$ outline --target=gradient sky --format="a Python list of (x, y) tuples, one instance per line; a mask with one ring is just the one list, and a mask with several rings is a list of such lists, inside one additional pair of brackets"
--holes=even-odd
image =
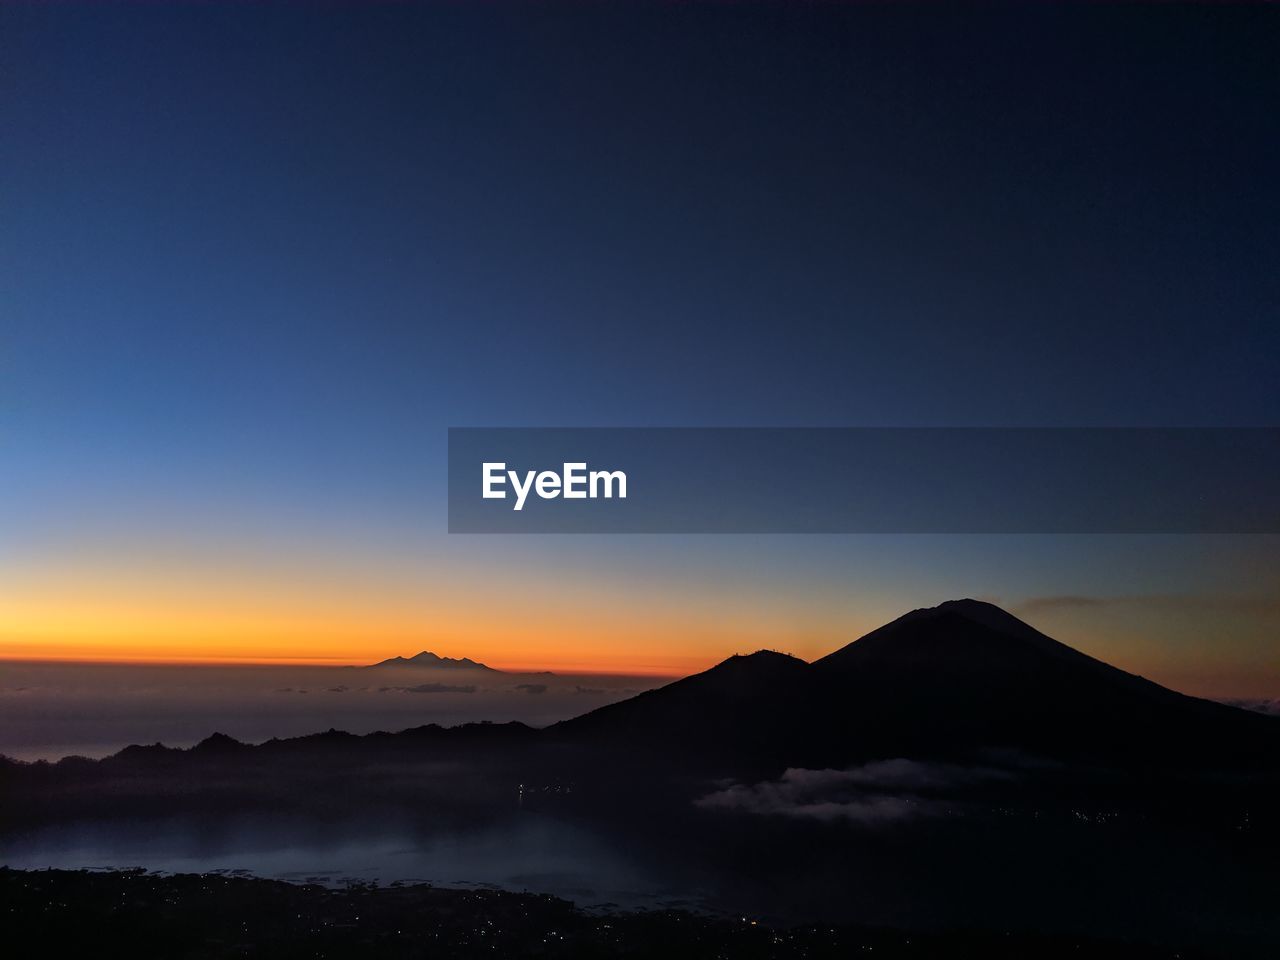
[(1265, 9), (1043, 9), (991, 12), (663, 5), (627, 8), (136, 4), (3, 6), (0, 19), (0, 658), (373, 660), (426, 648), (499, 666), (680, 673), (762, 645), (815, 657), (908, 609), (963, 595), (991, 598), (1086, 651), (1193, 692), (1261, 697), (1280, 691), (1280, 539), (1272, 537), (451, 537), (444, 532), (445, 428), (474, 425), (765, 425), (1272, 426), (1280, 424), (1280, 70), (1280, 13)]

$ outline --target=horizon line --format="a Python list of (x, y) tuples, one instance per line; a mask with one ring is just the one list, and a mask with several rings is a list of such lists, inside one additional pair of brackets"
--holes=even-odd
[[(290, 656), (254, 657), (230, 656), (225, 657), (191, 656), (136, 657), (122, 656), (76, 656), (0, 654), (0, 664), (113, 666), (252, 666), (279, 667), (298, 666), (340, 668), (369, 668), (398, 657), (411, 658), (396, 654), (374, 662), (346, 657), (294, 657)], [(576, 666), (565, 669), (554, 669), (544, 665), (513, 665), (492, 663), (469, 658), (480, 667), (513, 674), (552, 673), (558, 676), (625, 676), (667, 678), (680, 678), (691, 674), (662, 668), (595, 669)], [(691, 672), (696, 673), (722, 662), (726, 657)]]

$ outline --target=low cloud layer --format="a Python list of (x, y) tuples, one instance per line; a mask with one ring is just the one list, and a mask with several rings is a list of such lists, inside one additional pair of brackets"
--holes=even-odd
[(440, 683), (425, 683), (414, 686), (396, 688), (408, 693), (431, 694), (447, 694), (451, 693), (462, 694), (474, 694), (478, 688), (474, 685), (455, 685)]
[(1058, 611), (1115, 608), (1126, 608), (1167, 612), (1241, 613), (1270, 616), (1280, 615), (1280, 599), (1270, 595), (1244, 594), (1151, 594), (1110, 596), (1090, 595), (1059, 595), (1031, 597), (1008, 605), (1009, 610), (1020, 616), (1029, 616)]
[(921, 762), (894, 758), (844, 770), (788, 768), (779, 780), (747, 784), (732, 784), (701, 798), (697, 804), (703, 808), (823, 820), (880, 823), (936, 815), (944, 811), (949, 804), (937, 796), (954, 789), (992, 781), (1010, 779), (1010, 773), (992, 768)]
[[(106, 756), (132, 743), (161, 743), (177, 747), (193, 746), (217, 729), (247, 743), (309, 734), (332, 727), (361, 735), (378, 730), (396, 731), (432, 723), (444, 726), (488, 720), (543, 727), (662, 683), (660, 678), (602, 674), (562, 676), (405, 667), (369, 672), (360, 668), (308, 665), (157, 665), (0, 662), (0, 754), (27, 759), (57, 759), (66, 755)], [(526, 683), (543, 691), (535, 696), (516, 685)]]
[(1280, 716), (1280, 698), (1259, 698), (1257, 699), (1230, 699), (1223, 701), (1227, 704), (1270, 715)]

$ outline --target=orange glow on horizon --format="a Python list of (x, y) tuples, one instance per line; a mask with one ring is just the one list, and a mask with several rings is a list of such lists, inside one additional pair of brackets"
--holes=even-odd
[(0, 636), (0, 661), (21, 662), (173, 665), (364, 666), (397, 656), (410, 657), (426, 649), (442, 657), (469, 657), (494, 669), (516, 673), (551, 671), (561, 675), (619, 675), (674, 678), (705, 670), (736, 652), (746, 650), (728, 649), (722, 654), (703, 655), (673, 651), (657, 656), (652, 649), (627, 653), (576, 649), (545, 648), (541, 655), (530, 655), (527, 642), (509, 655), (487, 643), (455, 647), (426, 641), (408, 645), (401, 643), (361, 649), (350, 638), (328, 637), (324, 654), (292, 652), (293, 644), (276, 637), (273, 642), (249, 641), (240, 635), (215, 646), (211, 643), (137, 642), (132, 644), (107, 637), (33, 641), (16, 639), (6, 630)]
[[(790, 585), (770, 592), (755, 584), (686, 577), (640, 581), (581, 566), (564, 571), (523, 558), (513, 569), (488, 561), (470, 566), (429, 557), (381, 566), (358, 551), (194, 556), (159, 550), (130, 552), (122, 547), (115, 553), (80, 553), (49, 558), (30, 556), (0, 572), (0, 661), (139, 664), (357, 666), (427, 650), (443, 657), (470, 658), (504, 671), (672, 678), (704, 671), (734, 654), (770, 648), (811, 662), (912, 608), (938, 598), (881, 591), (850, 599)], [(1274, 656), (1275, 626), (1280, 609), (1269, 594), (1251, 605), (1233, 597), (1199, 605), (1138, 599), (1084, 608), (1050, 606), (1023, 614), (1032, 625), (1084, 652), (1187, 693), (1216, 696), (1272, 696), (1280, 677)], [(1234, 644), (1231, 658), (1220, 653), (1227, 644), (1202, 642), (1207, 635)], [(1004, 604), (1017, 614), (1017, 600)]]
[[(363, 667), (372, 665), (367, 658), (339, 657), (335, 658), (273, 657), (237, 657), (181, 656), (145, 657), (41, 653), (37, 654), (9, 653), (6, 647), (0, 663), (154, 666), (271, 666)], [(695, 664), (686, 669), (659, 669), (646, 666), (604, 669), (587, 664), (547, 667), (547, 661), (534, 664), (503, 662), (472, 657), (500, 672), (526, 674), (550, 671), (561, 677), (627, 676), (660, 679), (675, 679), (708, 669), (718, 661)]]
[(640, 610), (600, 596), (559, 596), (529, 588), (504, 595), (504, 605), (460, 587), (420, 596), (372, 595), (352, 588), (341, 594), (308, 584), (305, 589), (282, 589), (278, 584), (148, 581), (120, 577), (70, 584), (33, 582), (0, 591), (0, 660), (154, 664), (365, 665), (426, 650), (441, 656), (472, 659), (505, 671), (674, 677), (702, 671), (733, 654), (780, 646), (778, 636), (795, 635), (782, 624), (758, 618), (749, 621), (676, 605)]

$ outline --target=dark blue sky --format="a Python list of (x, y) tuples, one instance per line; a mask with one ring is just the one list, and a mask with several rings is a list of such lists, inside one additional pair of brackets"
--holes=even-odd
[[(66, 553), (108, 544), (120, 561), (147, 549), (108, 529), (164, 531), (199, 554), (207, 530), (247, 529), (241, 540), (318, 536), (324, 551), (349, 553), (360, 536), (374, 566), (403, 567), (396, 537), (445, 564), (483, 549), (443, 538), (444, 427), (453, 425), (1274, 425), (1280, 421), (1280, 70), (1280, 15), (1265, 8), (971, 11), (658, 5), (599, 8), (143, 4), (6, 7), (0, 12), (3, 262), (0, 514), (14, 565), (39, 554), (55, 573)], [(615, 546), (627, 563), (670, 566), (660, 547)], [(613, 546), (544, 546), (592, 568)], [(992, 587), (1026, 566), (993, 546)], [(930, 546), (918, 558), (936, 577), (957, 547)], [(806, 563), (830, 571), (829, 543)], [(697, 568), (714, 577), (719, 546)]]

